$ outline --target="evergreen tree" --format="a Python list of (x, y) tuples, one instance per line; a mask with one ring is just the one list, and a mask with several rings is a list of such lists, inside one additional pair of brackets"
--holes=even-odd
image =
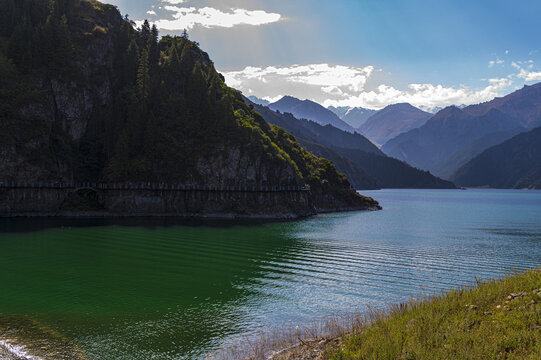
[(158, 46), (158, 35), (159, 35), (157, 27), (153, 24), (147, 44), (149, 55), (149, 64), (151, 73), (154, 74), (158, 66), (159, 58), (160, 56)]
[(189, 35), (187, 31), (187, 29), (184, 29), (181, 35), (181, 38), (188, 40), (189, 40)]
[(140, 34), (141, 41), (140, 45), (141, 47), (146, 46), (147, 46), (151, 33), (151, 28), (149, 23), (148, 20), (145, 19), (141, 27)]
[(143, 48), (139, 57), (139, 62), (137, 74), (137, 88), (140, 99), (145, 99), (148, 97), (150, 89), (149, 88), (150, 82), (149, 69), (149, 65), (148, 50)]

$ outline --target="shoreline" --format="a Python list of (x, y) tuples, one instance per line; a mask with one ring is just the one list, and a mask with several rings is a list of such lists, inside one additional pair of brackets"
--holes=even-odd
[(323, 214), (364, 211), (375, 211), (382, 210), (381, 206), (371, 206), (367, 207), (349, 207), (334, 209), (330, 208), (320, 209), (316, 209), (315, 211), (303, 214), (296, 213), (270, 214), (251, 214), (227, 213), (208, 213), (204, 214), (198, 213), (188, 213), (184, 214), (172, 213), (151, 213), (147, 214), (133, 213), (120, 214), (103, 211), (80, 211), (42, 212), (25, 212), (6, 215), (0, 215), (0, 219), (43, 218), (65, 218), (80, 219), (103, 218), (113, 219), (140, 218), (172, 218), (202, 220), (298, 220), (312, 217)]

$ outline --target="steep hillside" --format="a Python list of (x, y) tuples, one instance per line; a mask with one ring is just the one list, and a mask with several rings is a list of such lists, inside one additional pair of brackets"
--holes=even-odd
[(329, 159), (336, 165), (338, 170), (345, 173), (357, 189), (371, 189), (376, 187), (397, 188), (455, 188), (452, 183), (435, 177), (428, 172), (418, 170), (399, 160), (388, 157), (361, 135), (348, 133), (328, 125), (322, 126), (311, 121), (296, 119), (293, 115), (275, 112), (266, 107), (255, 104), (251, 105), (269, 122), (279, 126), (291, 133), (298, 139), (299, 143), (318, 156)]
[(367, 119), (365, 123), (358, 127), (359, 131), (373, 142), (377, 144), (383, 145), (389, 140), (401, 134), (413, 129), (418, 128), (425, 124), (432, 114), (423, 111), (407, 103), (396, 104), (390, 105), (379, 111)]
[(354, 132), (354, 128), (343, 121), (335, 114), (333, 112), (314, 102), (309, 100), (302, 100), (289, 96), (285, 96), (276, 102), (269, 105), (269, 108), (273, 110), (292, 114), (297, 118), (311, 120), (322, 125), (332, 125), (336, 128), (350, 132)]
[(435, 175), (445, 179), (450, 179), (456, 170), (463, 166), (474, 157), (483, 152), (484, 150), (501, 143), (526, 130), (522, 128), (515, 128), (517, 129), (490, 133), (463, 146), (450, 156), (433, 168), (432, 171)]
[(513, 188), (520, 189), (524, 188), (537, 189), (541, 189), (541, 126), (528, 132), (519, 134), (508, 140), (498, 145), (491, 147), (470, 161), (456, 172), (452, 177), (459, 185), (476, 187), (481, 186), (487, 186), (495, 188)]
[(341, 147), (355, 149), (384, 156), (383, 152), (363, 136), (357, 133), (350, 133), (339, 129), (331, 125), (321, 125), (316, 122), (304, 119), (298, 119), (290, 113), (283, 113), (271, 110), (270, 108), (249, 102), (254, 108), (260, 114), (270, 123), (282, 127), (294, 135), (315, 143), (326, 145), (342, 144)]
[(0, 172), (4, 180), (27, 181), (161, 182), (209, 185), (294, 185), (311, 184), (314, 209), (362, 208), (374, 203), (352, 191), (346, 177), (336, 172), (333, 164), (304, 150), (292, 136), (275, 126), (270, 125), (258, 114), (245, 104), (241, 94), (227, 87), (206, 53), (186, 38), (165, 36), (159, 40), (157, 30), (145, 23), (140, 30), (135, 30), (130, 22), (122, 18), (115, 7), (92, 0), (69, 1), (61, 0), (37, 0), (30, 2), (4, 0), (5, 6), (1, 14), (0, 83), (0, 126), (3, 135), (0, 141)]

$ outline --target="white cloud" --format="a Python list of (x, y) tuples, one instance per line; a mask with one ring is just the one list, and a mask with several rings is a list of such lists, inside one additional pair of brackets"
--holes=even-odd
[(521, 69), (518, 75), (516, 75), (520, 78), (522, 78), (526, 81), (541, 81), (541, 72), (525, 71), (527, 70)]
[(455, 87), (446, 87), (442, 85), (426, 84), (410, 84), (404, 89), (399, 89), (387, 84), (378, 84), (370, 89), (365, 89), (368, 81), (374, 82), (371, 76), (378, 72), (373, 66), (357, 67), (323, 64), (311, 64), (309, 65), (294, 65), (287, 67), (247, 67), (243, 70), (224, 72), (227, 84), (242, 91), (244, 91), (270, 101), (276, 101), (284, 94), (315, 101), (325, 106), (360, 106), (375, 109), (379, 109), (393, 103), (408, 102), (416, 106), (423, 106), (429, 108), (454, 104), (471, 104), (487, 101), (501, 95), (504, 90), (511, 86), (512, 82), (509, 78), (499, 78), (484, 80), (489, 83), (484, 87), (479, 89), (472, 89), (465, 86)]
[(338, 65), (320, 64), (311, 64), (307, 65), (293, 65), (289, 67), (278, 67), (270, 66), (265, 68), (257, 67), (247, 67), (243, 70), (226, 72), (224, 74), (227, 83), (244, 91), (248, 88), (257, 89), (265, 89), (271, 93), (265, 96), (274, 97), (284, 92), (294, 96), (307, 96), (319, 94), (331, 94), (337, 96), (353, 92), (359, 92), (363, 90), (367, 80), (374, 70), (373, 65), (361, 68)]
[(495, 60), (493, 60), (489, 61), (489, 63), (488, 67), (490, 68), (494, 66), (495, 65), (499, 65), (504, 63), (505, 61), (498, 58)]
[(146, 12), (147, 14), (152, 15), (157, 15), (155, 11), (154, 10), (150, 10)]
[(186, 0), (160, 0), (163, 2), (171, 4), (176, 5), (186, 2)]
[[(169, 5), (165, 5), (162, 9), (172, 13), (172, 19), (168, 19), (162, 18), (155, 21), (156, 26), (161, 29), (174, 31), (177, 30), (190, 29), (196, 26), (201, 26), (206, 28), (219, 27), (230, 28), (234, 26), (243, 24), (256, 26), (276, 22), (281, 19), (281, 15), (276, 13), (271, 13), (261, 10), (231, 9), (228, 13), (215, 8), (209, 7), (198, 8), (192, 7), (181, 7)], [(165, 2), (172, 4), (178, 4), (184, 1), (176, 0), (166, 0)]]

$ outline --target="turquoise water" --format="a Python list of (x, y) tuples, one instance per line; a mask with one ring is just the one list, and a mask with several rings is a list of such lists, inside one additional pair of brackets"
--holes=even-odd
[(171, 220), (114, 220), (0, 219), (0, 314), (29, 315), (60, 331), (75, 341), (94, 359), (199, 359), (218, 348), (255, 333), (310, 323), (331, 315), (341, 316), (364, 311), (368, 306), (382, 308), (420, 294), (429, 294), (471, 283), (476, 278), (487, 278), (541, 265), (541, 192), (488, 190), (382, 190), (362, 192), (379, 200), (384, 210), (376, 212), (357, 212), (323, 215), (301, 221), (281, 223), (203, 222), (182, 222)]

